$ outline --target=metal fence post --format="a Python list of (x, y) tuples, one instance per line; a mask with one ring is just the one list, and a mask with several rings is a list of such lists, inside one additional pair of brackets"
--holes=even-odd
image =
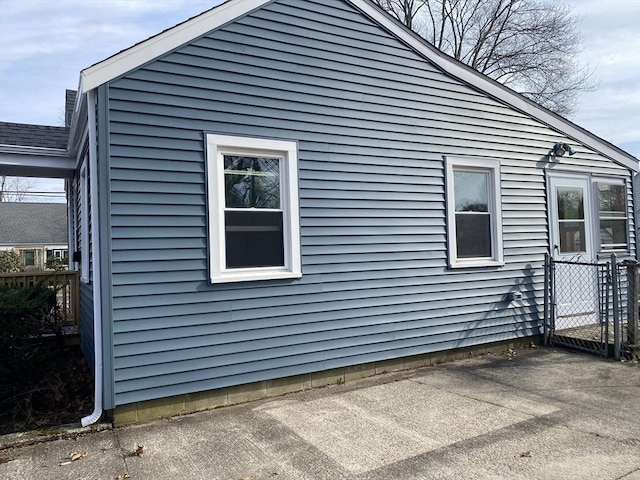
[(550, 275), (549, 268), (550, 270), (550, 257), (549, 253), (545, 253), (544, 274), (544, 310), (543, 333), (544, 345), (549, 347), (550, 343), (549, 326), (550, 321), (549, 314), (549, 305), (550, 287), (549, 283)]
[(621, 357), (621, 342), (620, 327), (619, 296), (619, 275), (616, 255), (611, 253), (612, 283), (613, 309), (614, 337), (614, 356), (615, 360), (619, 360)]

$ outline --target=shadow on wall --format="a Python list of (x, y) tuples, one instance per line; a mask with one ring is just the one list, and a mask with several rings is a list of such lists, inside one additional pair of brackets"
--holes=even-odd
[[(514, 285), (497, 301), (492, 303), (486, 313), (479, 320), (470, 322), (465, 330), (461, 332), (457, 347), (465, 340), (474, 336), (479, 330), (495, 326), (491, 320), (499, 318), (503, 326), (510, 318), (514, 330), (504, 334), (492, 335), (494, 341), (499, 341), (528, 336), (542, 334), (542, 307), (535, 295), (534, 284), (535, 270), (529, 262), (522, 270), (521, 276), (517, 278)], [(505, 310), (510, 310), (511, 314), (505, 318), (504, 314)], [(527, 315), (534, 318), (527, 319)], [(517, 298), (521, 295), (521, 300)]]

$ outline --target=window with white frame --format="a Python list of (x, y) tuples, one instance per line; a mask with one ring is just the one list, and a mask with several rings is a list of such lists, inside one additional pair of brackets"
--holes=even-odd
[(90, 266), (89, 262), (90, 258), (89, 245), (89, 195), (88, 190), (87, 159), (86, 157), (80, 170), (80, 238), (80, 280), (84, 283), (90, 283)]
[(296, 142), (222, 135), (206, 134), (209, 221), (210, 280), (214, 283), (289, 278), (299, 278), (301, 274), (297, 168), (297, 147)]
[(503, 261), (502, 230), (500, 192), (500, 162), (495, 160), (466, 158), (456, 158), (446, 157), (447, 191), (447, 222), (449, 267), (482, 266), (501, 265)]
[(626, 201), (626, 184), (622, 181), (596, 179), (593, 184), (596, 195), (599, 229), (599, 251), (628, 250), (628, 231)]

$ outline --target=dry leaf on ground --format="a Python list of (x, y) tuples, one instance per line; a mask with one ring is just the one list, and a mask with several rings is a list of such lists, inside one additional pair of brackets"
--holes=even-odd
[(532, 452), (530, 451), (525, 451), (520, 453), (520, 457), (531, 458), (532, 456)]
[(132, 478), (126, 473), (124, 474), (118, 475), (116, 478), (116, 480), (126, 480)]
[(88, 452), (74, 452), (70, 454), (69, 457), (71, 461), (75, 461), (88, 455)]
[(133, 455), (137, 456), (141, 456), (144, 452), (144, 445), (140, 445), (136, 444), (136, 446), (133, 451)]

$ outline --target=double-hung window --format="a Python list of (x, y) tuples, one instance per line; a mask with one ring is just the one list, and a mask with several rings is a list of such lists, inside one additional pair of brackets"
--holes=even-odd
[(296, 142), (207, 134), (207, 164), (208, 186), (210, 267), (210, 280), (214, 283), (301, 277), (297, 166), (297, 147)]
[(503, 260), (501, 210), (500, 197), (500, 161), (484, 159), (456, 158), (446, 157), (447, 192), (447, 224), (449, 265), (453, 268), (469, 266), (484, 266), (501, 265)]
[(596, 192), (599, 229), (599, 251), (628, 250), (627, 223), (626, 198), (626, 187), (624, 182), (620, 182), (603, 180), (597, 180), (593, 184)]

